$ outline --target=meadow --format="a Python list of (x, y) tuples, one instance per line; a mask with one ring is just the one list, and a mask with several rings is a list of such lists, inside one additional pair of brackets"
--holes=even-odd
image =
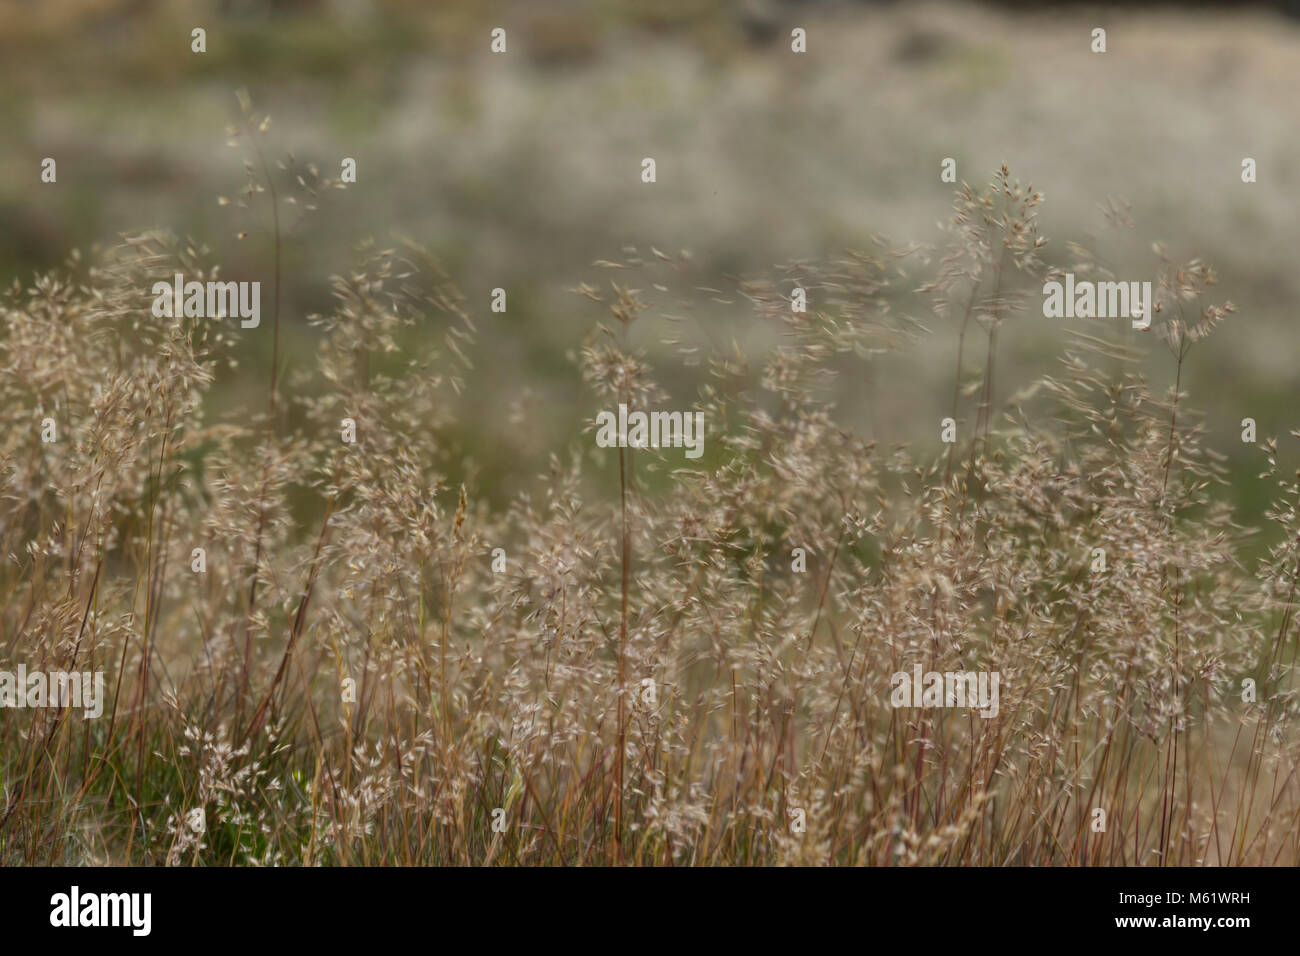
[[(609, 263), (609, 285), (574, 287), (593, 324), (577, 358), (593, 419), (507, 509), (485, 507), (471, 481), (449, 482), (459, 452), (443, 438), (481, 344), (453, 283), (418, 247), (372, 249), (334, 284), (335, 308), (312, 318), (319, 350), (282, 381), (276, 357), (257, 418), (205, 419), (204, 396), (239, 344), (231, 319), (155, 319), (148, 305), (158, 277), (220, 274), (197, 251), (151, 234), (8, 293), (4, 305), (3, 571), (5, 659), (32, 669), (106, 671), (112, 701), (98, 720), (59, 706), (5, 713), (3, 850), (6, 863), (303, 864), (1260, 864), (1296, 859), (1293, 606), (1298, 569), (1296, 479), (1278, 473), (1267, 558), (1247, 566), (1238, 553), (1246, 534), (1219, 499), (1225, 454), (1205, 444), (1189, 394), (1148, 388), (1145, 366), (1182, 363), (1234, 310), (1214, 297), (1212, 268), (1161, 259), (1152, 327), (1084, 319), (1052, 374), (996, 403), (997, 333), (1034, 308), (1045, 277), (1036, 193), (1002, 169), (986, 188), (959, 187), (949, 225), (933, 245), (879, 249), (746, 280), (735, 293), (780, 342), (753, 369), (738, 348), (704, 348), (684, 311), (683, 260), (663, 254)], [(920, 338), (921, 321), (893, 307), (917, 290), (957, 347), (952, 394), (955, 437), (882, 447), (841, 422), (831, 385)], [(673, 448), (597, 447), (591, 434), (598, 407), (658, 407), (669, 397), (635, 335), (646, 328), (674, 350), (709, 433), (698, 463)], [(891, 675), (913, 669), (995, 671), (1002, 682), (997, 713), (890, 703)], [(270, 193), (276, 171), (268, 164), (250, 174), (249, 202)], [(396, 345), (409, 328), (428, 328), (423, 350)], [(1275, 473), (1271, 439), (1245, 451)], [(588, 471), (615, 475), (616, 491), (591, 490)], [(53, 439), (31, 423), (33, 411), (59, 425)], [(791, 309), (793, 281), (817, 307)], [(1085, 256), (1072, 269), (1111, 278)]]
[[(935, 28), (898, 8), (808, 38), (871, 76), (916, 74), (871, 101), (873, 128), (832, 123), (825, 70), (778, 77), (718, 13), (680, 2), (640, 16), (539, 15), (516, 34), (528, 60), (489, 80), (463, 64), (487, 23), (467, 5), (447, 4), (433, 23), (405, 3), (343, 31), (289, 14), (276, 31), (245, 24), (198, 69), (183, 46), (153, 58), (132, 54), (178, 26), (166, 15), (129, 19), (103, 90), (74, 87), (79, 39), (59, 38), (39, 123), (19, 127), (40, 149), (85, 135), (114, 84), (149, 91), (114, 123), (187, 142), (211, 113), (229, 114), (220, 154), (134, 167), (119, 127), (101, 129), (92, 153), (63, 149), (58, 182), (0, 193), (13, 217), (0, 317), (0, 673), (103, 675), (97, 706), (7, 704), (0, 678), (0, 865), (1250, 866), (1300, 863), (1300, 737), (1295, 728), (1300, 515), (1286, 359), (1295, 275), (1286, 262), (1288, 160), (1265, 152), (1258, 185), (1240, 181), (1241, 132), (1267, 128), (1272, 93), (1221, 116), (1222, 155), (1123, 142), (1123, 128), (1095, 148), (1053, 136), (1079, 79), (1029, 89), (1017, 107), (988, 105), (1078, 40), (1089, 21), (1035, 19), (1006, 41), (1004, 15), (936, 4)], [(1043, 297), (1069, 277), (1102, 289), (1148, 281), (1146, 328), (1122, 314), (1048, 316)], [(941, 182), (942, 126), (907, 126), (917, 100), (972, 117), (956, 183)], [(1190, 26), (1115, 15), (1156, 71)], [(288, 87), (326, 75), (329, 134), (284, 107)], [(1097, 90), (1150, 119), (1121, 52), (1119, 74), (1091, 73)], [(703, 423), (686, 441), (640, 441), (618, 432), (637, 422)], [(38, 49), (58, 27), (35, 16), (12, 33)], [(1173, 121), (1152, 134), (1184, 147), (1210, 134)], [(348, 52), (351, 43), (410, 58), (391, 70)], [(428, 96), (439, 106), (403, 141), (401, 119)], [(1158, 94), (1190, 111), (1200, 88), (1189, 66), (1186, 87)], [(1059, 184), (1062, 197), (1023, 178), (1016, 157)], [(1259, 62), (1300, 50), (1279, 30)], [(1233, 89), (1256, 69), (1225, 54)], [(418, 157), (431, 127), (446, 165)], [(607, 126), (574, 105), (616, 105)], [(16, 84), (31, 64), (16, 56), (3, 82)], [(637, 181), (652, 148), (659, 181)], [(345, 182), (335, 153), (359, 156)], [(1209, 49), (1232, 31), (1197, 32)], [(430, 74), (454, 91), (432, 98)]]

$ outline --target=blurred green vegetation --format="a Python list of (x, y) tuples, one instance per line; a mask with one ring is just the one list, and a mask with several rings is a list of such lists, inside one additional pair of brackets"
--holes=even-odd
[[(1048, 194), (1041, 221), (1050, 261), (1065, 262), (1067, 241), (1098, 245), (1116, 268), (1137, 279), (1154, 271), (1151, 241), (1166, 240), (1174, 257), (1201, 257), (1219, 266), (1222, 292), (1241, 310), (1212, 341), (1193, 351), (1183, 384), (1225, 460), (1241, 522), (1256, 522), (1273, 491), (1257, 478), (1264, 456), (1240, 445), (1240, 419), (1251, 416), (1292, 461), (1295, 330), (1294, 192), (1300, 180), (1288, 82), (1300, 62), (1295, 26), (1268, 11), (1107, 10), (1113, 53), (1089, 60), (1083, 13), (1021, 15), (962, 4), (762, 3), (671, 0), (560, 2), (417, 0), (177, 3), (79, 0), (39, 4), (0, 0), (0, 219), (0, 275), (24, 277), (61, 264), (71, 248), (113, 243), (119, 233), (161, 227), (208, 245), (228, 278), (266, 278), (271, 235), (263, 196), (244, 212), (216, 202), (240, 191), (246, 154), (224, 145), (239, 88), (273, 119), (269, 141), (333, 176), (343, 155), (357, 159), (359, 184), (322, 198), (321, 209), (285, 237), (283, 353), (290, 367), (312, 361), (315, 337), (305, 318), (330, 307), (328, 275), (348, 269), (357, 241), (407, 233), (436, 253), (464, 292), (481, 337), (459, 440), (487, 498), (507, 501), (554, 452), (586, 447), (581, 427), (594, 411), (573, 359), (602, 310), (567, 290), (584, 280), (607, 290), (612, 275), (591, 265), (629, 246), (693, 252), (691, 279), (699, 291), (692, 319), (759, 360), (772, 344), (735, 294), (735, 276), (866, 245), (879, 232), (900, 243), (937, 241), (952, 191), (937, 178), (940, 158), (956, 156), (961, 178), (982, 184), (1002, 161)], [(927, 441), (951, 394), (955, 331), (927, 316), (917, 298), (918, 317), (936, 333), (908, 358), (879, 363), (869, 386), (847, 384), (844, 413), (870, 425), (877, 440)], [(1001, 397), (1054, 367), (1064, 335), (1029, 316), (1000, 339)], [(247, 335), (237, 374), (223, 376), (213, 397), (213, 413), (257, 405), (269, 362), (269, 335)], [(1133, 201), (1135, 230), (1103, 233), (1097, 207), (1113, 195)], [(657, 348), (677, 399), (690, 401), (690, 378), (670, 372), (672, 350)], [(1245, 188), (1236, 179), (1242, 154), (1260, 158), (1261, 182)], [(786, 42), (791, 24), (809, 29), (809, 54), (794, 58)], [(508, 28), (509, 55), (488, 54), (488, 30)], [(492, 315), (487, 303), (492, 287), (508, 289), (509, 312)], [(639, 183), (640, 159), (657, 157), (659, 183)], [(58, 184), (39, 184), (42, 157), (58, 159)], [(1149, 373), (1163, 385), (1171, 367), (1154, 347)], [(207, 53), (190, 52), (190, 30), (207, 29)], [(671, 326), (650, 316), (647, 345)], [(511, 425), (511, 408), (523, 405), (530, 416)]]

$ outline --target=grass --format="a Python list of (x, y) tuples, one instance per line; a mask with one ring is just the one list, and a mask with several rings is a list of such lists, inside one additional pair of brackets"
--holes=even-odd
[[(574, 351), (591, 412), (525, 493), (497, 507), (456, 448), (460, 416), (495, 397), (468, 391), (472, 363), (493, 361), (451, 279), (417, 246), (359, 247), (359, 262), (333, 282), (333, 307), (312, 318), (315, 355), (275, 354), (265, 381), (238, 378), (254, 399), (223, 415), (206, 398), (252, 335), (278, 335), (278, 310), (255, 331), (208, 319), (153, 319), (147, 292), (158, 277), (216, 275), (201, 249), (152, 233), (5, 294), (0, 445), (0, 670), (103, 670), (109, 697), (99, 720), (65, 707), (0, 713), (0, 863), (536, 865), (1249, 865), (1300, 862), (1298, 740), (1292, 729), (1300, 484), (1280, 471), (1273, 441), (1215, 449), (1204, 438), (1184, 360), (1234, 310), (1214, 300), (1214, 271), (1157, 254), (1159, 312), (1144, 336), (1116, 319), (1074, 323), (1055, 371), (1011, 397), (999, 392), (999, 351), (1038, 310), (1044, 277), (1063, 268), (1106, 279), (1106, 269), (1074, 247), (1068, 265), (1043, 262), (1037, 195), (1002, 171), (984, 188), (960, 187), (948, 226), (935, 242), (785, 266), (727, 291), (778, 344), (749, 355), (714, 328), (684, 258), (655, 252), (605, 263), (616, 282), (575, 288), (593, 327)], [(904, 446), (878, 447), (833, 400), (839, 380), (858, 380), (935, 335), (952, 344), (957, 442), (941, 443), (939, 423)], [(590, 422), (618, 404), (705, 412), (706, 456), (693, 463), (677, 449), (595, 449)], [(264, 161), (250, 144), (248, 212), (274, 218), (263, 291), (279, 298), (286, 198), (307, 207), (334, 184)], [(891, 706), (891, 674), (991, 669), (1002, 675), (1000, 712)], [(1256, 460), (1277, 489), (1264, 528), (1239, 528), (1220, 498), (1226, 461)], [(694, 397), (671, 399), (660, 380), (693, 383)], [(1245, 557), (1252, 530), (1270, 543), (1261, 561)], [(794, 284), (808, 290), (809, 312), (790, 309)], [(42, 418), (57, 422), (58, 442), (41, 442)], [(339, 439), (343, 418), (357, 422), (356, 444)], [(1146, 382), (1151, 373), (1176, 383), (1158, 394)], [(193, 548), (206, 550), (206, 571), (192, 571)], [(241, 143), (262, 135), (251, 117)]]

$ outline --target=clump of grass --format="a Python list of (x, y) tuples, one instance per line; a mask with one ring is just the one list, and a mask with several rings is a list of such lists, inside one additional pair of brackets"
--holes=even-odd
[[(1048, 274), (1036, 217), (1042, 197), (1000, 171), (985, 190), (962, 186), (943, 242), (794, 265), (740, 284), (740, 300), (779, 342), (768, 354), (748, 355), (692, 316), (689, 263), (660, 254), (622, 261), (612, 292), (579, 286), (595, 327), (578, 360), (592, 410), (669, 401), (657, 375), (692, 381), (709, 428), (705, 458), (687, 462), (676, 449), (596, 451), (582, 422), (529, 494), (497, 513), (445, 476), (464, 471), (450, 436), (479, 344), (455, 284), (418, 247), (362, 248), (356, 268), (334, 280), (334, 309), (312, 318), (319, 354), (272, 372), (262, 419), (208, 421), (204, 396), (245, 335), (204, 319), (153, 320), (146, 292), (158, 277), (215, 275), (202, 249), (150, 235), (6, 294), (0, 352), (0, 530), (1, 668), (104, 670), (110, 698), (98, 721), (58, 708), (0, 713), (0, 863), (439, 864), (1247, 865), (1298, 862), (1293, 610), (1300, 565), (1300, 481), (1280, 478), (1274, 442), (1266, 442), (1267, 474), (1279, 481), (1270, 558), (1251, 568), (1238, 556), (1245, 533), (1217, 497), (1223, 455), (1206, 446), (1181, 373), (1185, 357), (1232, 309), (1212, 302), (1213, 271), (1162, 257), (1153, 339), (1169, 346), (1168, 369), (1118, 322), (1073, 327), (1056, 371), (1012, 397), (997, 392), (998, 339), (1034, 315), (1027, 307)], [(951, 411), (964, 439), (885, 448), (859, 432), (833, 387), (935, 333), (950, 338), (956, 359)], [(891, 674), (995, 669), (1002, 676), (999, 714), (890, 706)], [(645, 344), (656, 339), (680, 350), (680, 367), (654, 366)], [(796, 279), (815, 306), (795, 313), (785, 290)], [(256, 162), (249, 170), (257, 186), (283, 171)], [(59, 422), (59, 442), (41, 443), (41, 418)], [(357, 422), (357, 443), (339, 441), (341, 419)], [(415, 355), (397, 345), (414, 337), (437, 346)], [(1147, 380), (1169, 371), (1176, 385), (1161, 394)], [(195, 547), (207, 551), (206, 573), (189, 570)], [(1100, 268), (1078, 249), (1076, 271)]]

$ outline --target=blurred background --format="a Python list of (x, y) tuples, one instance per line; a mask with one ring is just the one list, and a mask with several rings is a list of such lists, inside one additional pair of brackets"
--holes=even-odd
[[(235, 90), (247, 88), (257, 113), (270, 113), (269, 148), (337, 177), (343, 156), (357, 160), (357, 185), (333, 193), (285, 242), (284, 354), (291, 371), (312, 361), (314, 336), (304, 317), (330, 306), (328, 275), (349, 269), (359, 240), (407, 234), (441, 256), (481, 333), (459, 441), (479, 474), (478, 493), (501, 502), (530, 483), (551, 452), (575, 446), (594, 411), (573, 358), (602, 310), (570, 289), (622, 277), (592, 265), (637, 251), (691, 252), (680, 288), (731, 290), (695, 296), (695, 314), (759, 358), (774, 339), (747, 316), (734, 277), (770, 273), (777, 264), (833, 257), (882, 235), (897, 244), (940, 242), (954, 187), (940, 181), (940, 161), (956, 158), (958, 179), (983, 185), (1002, 164), (1046, 195), (1039, 217), (1049, 262), (1065, 264), (1070, 241), (1096, 248), (1122, 278), (1154, 279), (1156, 240), (1177, 260), (1201, 256), (1219, 270), (1221, 295), (1240, 310), (1213, 339), (1193, 351), (1182, 381), (1228, 464), (1242, 521), (1255, 520), (1271, 491), (1256, 479), (1263, 456), (1242, 452), (1240, 419), (1255, 417), (1261, 438), (1293, 429), (1300, 337), (1294, 310), (1299, 295), (1300, 27), (1293, 4), (1077, 4), (748, 0), (277, 0), (0, 0), (0, 276), (25, 280), (122, 233), (161, 227), (208, 245), (227, 278), (268, 280), (267, 212), (218, 205), (244, 185), (243, 152), (227, 147), (227, 126), (238, 119)], [(861, 419), (879, 440), (933, 441), (951, 395), (956, 333), (916, 299), (913, 313), (933, 332), (904, 361), (884, 363), (868, 392), (846, 392), (843, 414)], [(1052, 368), (1064, 345), (1063, 325), (1029, 315), (999, 334), (1000, 398)], [(214, 412), (243, 402), (240, 375), (265, 383), (270, 335), (247, 335), (240, 373), (218, 383)], [(1101, 210), (1126, 201), (1135, 229), (1111, 229)], [(1162, 384), (1173, 364), (1153, 346), (1148, 373)], [(490, 29), (507, 29), (507, 55), (489, 53)], [(57, 158), (58, 184), (40, 184), (40, 161)], [(508, 290), (508, 312), (490, 313), (491, 289)], [(1092, 28), (1107, 29), (1108, 53), (1090, 52)], [(1241, 158), (1257, 160), (1258, 183), (1241, 183)], [(807, 54), (790, 52), (792, 28), (807, 30)], [(641, 159), (656, 158), (657, 183), (641, 183)], [(193, 28), (207, 30), (207, 53), (190, 52)], [(647, 345), (666, 332), (650, 324)]]

